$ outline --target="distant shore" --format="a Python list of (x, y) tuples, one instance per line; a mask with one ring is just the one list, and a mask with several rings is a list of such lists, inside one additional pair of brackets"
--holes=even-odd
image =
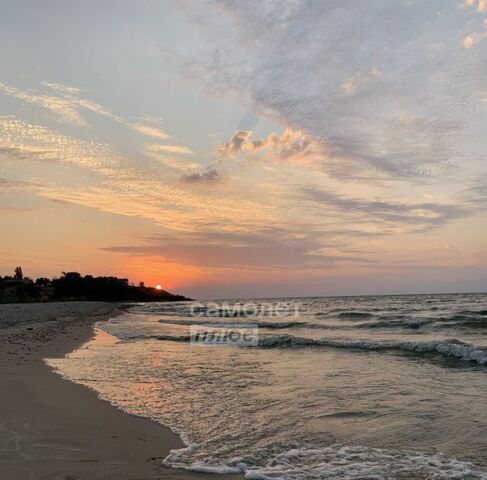
[(172, 479), (239, 479), (237, 475), (222, 475), (200, 474), (162, 467), (161, 462), (171, 449), (183, 447), (180, 438), (165, 427), (151, 421), (126, 414), (97, 397), (96, 393), (83, 386), (72, 383), (62, 378), (43, 362), (44, 358), (61, 357), (80, 346), (94, 336), (94, 322), (120, 313), (124, 305), (96, 302), (65, 302), (57, 303), (0, 305), (0, 413), (0, 442), (4, 446), (0, 454), (0, 478), (7, 480), (24, 480), (36, 478), (90, 480), (136, 480), (163, 478)]

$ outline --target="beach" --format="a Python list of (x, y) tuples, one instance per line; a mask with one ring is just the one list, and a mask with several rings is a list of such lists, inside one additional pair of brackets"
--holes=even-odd
[[(239, 479), (244, 472), (246, 478), (300, 480), (390, 478), (487, 480), (485, 445), (487, 419), (485, 408), (487, 345), (484, 333), (487, 310), (487, 295), (467, 295), (395, 296), (291, 299), (288, 304), (300, 303), (299, 313), (282, 318), (264, 312), (250, 319), (239, 314), (237, 304), (193, 318), (186, 302), (127, 305), (91, 302), (0, 305), (0, 480), (210, 479)], [(258, 344), (249, 348), (195, 345), (189, 341), (188, 330), (193, 324), (258, 329)], [(264, 299), (261, 306), (277, 303), (277, 299)]]
[[(121, 305), (93, 302), (65, 302), (57, 303), (0, 305), (0, 445), (0, 476), (1, 480), (47, 479), (52, 480), (141, 479), (166, 478), (183, 479), (212, 478), (213, 475), (196, 474), (162, 466), (162, 461), (171, 449), (182, 447), (179, 437), (163, 426), (149, 420), (126, 414), (99, 398), (95, 392), (81, 385), (75, 384), (54, 373), (44, 362), (43, 358), (59, 358), (87, 342), (94, 335), (94, 323), (115, 315), (121, 311)], [(239, 477), (218, 475), (219, 479)]]

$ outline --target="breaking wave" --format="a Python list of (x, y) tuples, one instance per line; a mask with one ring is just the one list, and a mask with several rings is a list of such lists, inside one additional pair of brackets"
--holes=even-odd
[(244, 474), (244, 478), (250, 480), (280, 480), (284, 479), (303, 480), (330, 480), (334, 479), (351, 480), (360, 480), (367, 479), (374, 480), (398, 478), (422, 480), (456, 480), (460, 479), (487, 480), (487, 473), (471, 463), (449, 458), (443, 455), (420, 452), (396, 451), (362, 446), (333, 445), (323, 448), (310, 447), (306, 448), (295, 448), (271, 455), (262, 454), (257, 458), (236, 458), (225, 465), (216, 465), (200, 461), (194, 462), (190, 465), (179, 462), (177, 451), (172, 452), (163, 463), (171, 466), (197, 472), (223, 474)]
[[(259, 336), (258, 343), (258, 347), (263, 348), (306, 347), (324, 347), (344, 349), (350, 349), (366, 351), (399, 351), (420, 354), (438, 354), (448, 357), (470, 362), (475, 362), (479, 365), (483, 365), (487, 364), (487, 347), (476, 346), (454, 339), (438, 341), (408, 342), (378, 342), (362, 340), (350, 341), (345, 341), (326, 339), (314, 339), (282, 334), (283, 335), (265, 336)], [(191, 335), (162, 335), (155, 337), (159, 340), (168, 341), (187, 342), (191, 341)]]

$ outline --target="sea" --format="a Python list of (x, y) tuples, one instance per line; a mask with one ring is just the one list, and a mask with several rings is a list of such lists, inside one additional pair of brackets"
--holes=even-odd
[[(46, 360), (58, 373), (71, 380), (94, 389), (103, 398), (124, 411), (159, 422), (181, 435), (185, 447), (169, 452), (164, 465), (199, 472), (238, 473), (249, 479), (404, 479), (487, 479), (487, 294), (444, 294), (430, 295), (372, 296), (231, 300), (135, 304), (124, 313), (97, 325), (97, 335), (81, 348), (60, 359)], [(193, 336), (194, 329), (223, 331), (221, 342), (212, 343)], [(248, 328), (254, 335), (252, 342), (237, 341)]]

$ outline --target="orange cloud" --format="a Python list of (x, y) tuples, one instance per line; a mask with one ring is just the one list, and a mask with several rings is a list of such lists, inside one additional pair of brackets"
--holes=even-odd
[(179, 154), (189, 154), (189, 155), (193, 154), (193, 151), (188, 148), (184, 146), (176, 145), (154, 144), (148, 147), (151, 151), (155, 152), (159, 152)]
[(230, 140), (221, 144), (217, 150), (217, 155), (222, 159), (233, 159), (239, 152), (244, 152), (248, 154), (256, 154), (265, 150), (267, 155), (272, 157), (281, 159), (306, 155), (311, 152), (313, 145), (311, 138), (299, 130), (286, 129), (284, 133), (280, 136), (275, 133), (271, 133), (268, 137), (263, 139), (251, 140), (252, 136), (252, 131), (238, 130), (234, 133)]
[(156, 127), (150, 126), (151, 125), (137, 124), (132, 124), (132, 128), (142, 134), (151, 137), (162, 140), (168, 139), (169, 135), (164, 131)]

